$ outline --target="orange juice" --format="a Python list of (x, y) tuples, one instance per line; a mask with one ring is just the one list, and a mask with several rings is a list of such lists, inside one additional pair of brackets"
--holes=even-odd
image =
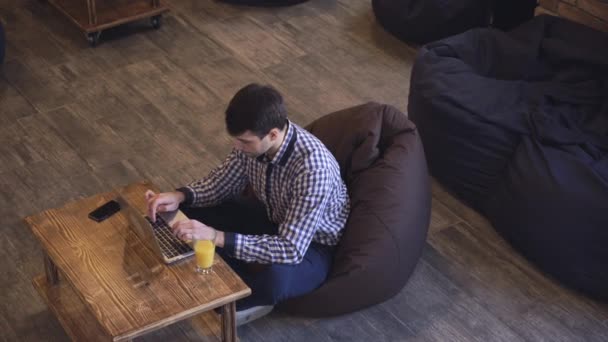
[(196, 258), (197, 266), (198, 268), (205, 269), (209, 268), (212, 266), (214, 258), (215, 246), (212, 241), (208, 240), (197, 240), (195, 242), (194, 249)]

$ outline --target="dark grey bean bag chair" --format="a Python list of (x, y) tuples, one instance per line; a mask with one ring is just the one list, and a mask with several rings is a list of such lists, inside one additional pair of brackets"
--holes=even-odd
[(254, 6), (267, 7), (271, 7), (286, 6), (293, 5), (301, 3), (308, 1), (309, 0), (220, 0), (223, 2), (238, 5)]
[(388, 299), (400, 291), (413, 271), (420, 256), (425, 241), (430, 219), (430, 187), (424, 152), (415, 126), (404, 114), (391, 106), (369, 103), (324, 116), (311, 124), (308, 129), (323, 141), (337, 159), (350, 194), (352, 208), (344, 234), (337, 248), (332, 270), (325, 284), (310, 294), (283, 302), (279, 308), (292, 313), (310, 316), (325, 316), (343, 314), (367, 307)]
[(543, 270), (563, 283), (597, 298), (608, 298), (608, 35), (557, 17), (540, 16), (508, 33), (487, 29), (477, 29), (427, 45), (420, 50), (412, 71), (408, 110), (421, 135), (432, 174), (451, 191), (488, 217), (495, 228), (519, 251)]
[(488, 26), (490, 22), (490, 0), (373, 0), (372, 4), (374, 13), (378, 21), (386, 30), (400, 39), (407, 42), (422, 44), (460, 33), (474, 27)]
[(512, 29), (530, 20), (534, 17), (535, 10), (538, 4), (538, 0), (491, 0), (492, 4), (492, 27), (507, 31)]
[(535, 9), (537, 5), (537, 0), (372, 0), (373, 10), (379, 23), (389, 32), (405, 42), (423, 44), (461, 33), (472, 28), (492, 26), (502, 30), (509, 30), (520, 24), (533, 18)]

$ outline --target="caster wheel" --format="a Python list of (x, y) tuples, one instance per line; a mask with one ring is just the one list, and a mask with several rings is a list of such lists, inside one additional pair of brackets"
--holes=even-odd
[(99, 42), (101, 31), (97, 32), (87, 33), (87, 41), (88, 41), (90, 46), (93, 47), (97, 46), (97, 45)]
[(158, 29), (161, 27), (162, 23), (162, 17), (161, 15), (157, 15), (152, 17), (151, 18), (151, 23), (154, 29)]

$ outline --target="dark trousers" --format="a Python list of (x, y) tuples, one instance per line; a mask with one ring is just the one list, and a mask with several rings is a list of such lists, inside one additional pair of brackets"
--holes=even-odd
[[(237, 311), (260, 305), (273, 305), (286, 299), (303, 295), (312, 291), (317, 288), (325, 281), (331, 266), (333, 254), (333, 248), (312, 242), (308, 249), (302, 262), (294, 265), (280, 264), (265, 264), (247, 263), (229, 256), (222, 248), (217, 248), (217, 252), (224, 259), (252, 290), (252, 295), (237, 301)], [(239, 198), (214, 207), (202, 208), (179, 207), (191, 219), (197, 220), (218, 230), (250, 235), (277, 234), (277, 225), (268, 220), (264, 206), (260, 201), (244, 198)]]

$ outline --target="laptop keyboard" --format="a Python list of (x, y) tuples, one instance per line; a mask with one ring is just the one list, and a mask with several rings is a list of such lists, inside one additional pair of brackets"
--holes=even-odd
[(154, 234), (160, 246), (164, 255), (168, 258), (170, 258), (189, 253), (194, 250), (186, 243), (174, 236), (170, 227), (167, 223), (162, 217), (158, 216), (156, 221), (154, 222), (146, 215), (146, 220), (151, 224), (153, 228)]

